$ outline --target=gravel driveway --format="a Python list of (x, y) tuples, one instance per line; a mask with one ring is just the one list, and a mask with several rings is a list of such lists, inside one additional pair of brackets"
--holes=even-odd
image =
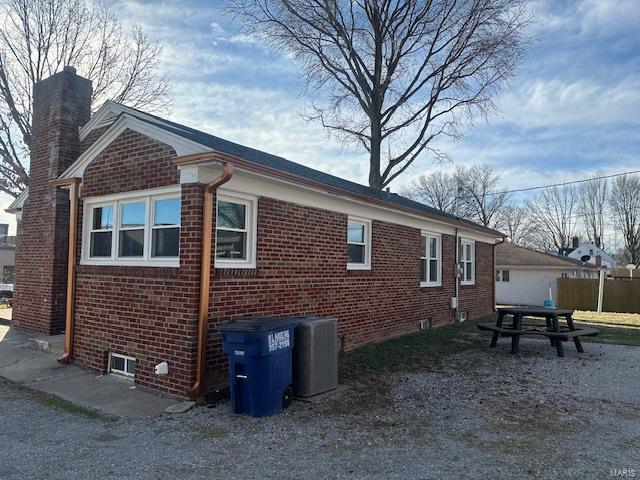
[(546, 343), (523, 339), (520, 355), (510, 356), (507, 345), (494, 351), (484, 348), (449, 356), (429, 372), (374, 378), (323, 403), (314, 405), (298, 403), (278, 417), (259, 419), (229, 415), (227, 403), (213, 408), (200, 407), (182, 415), (135, 421), (87, 418), (51, 407), (9, 385), (0, 383), (0, 479), (116, 479), (351, 478), (406, 479), (610, 478), (611, 469), (633, 469), (640, 477), (640, 348), (589, 343), (581, 356), (567, 347), (567, 357), (559, 359)]

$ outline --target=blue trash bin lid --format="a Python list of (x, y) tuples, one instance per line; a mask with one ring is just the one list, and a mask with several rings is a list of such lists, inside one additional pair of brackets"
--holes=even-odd
[(294, 326), (299, 323), (299, 319), (296, 317), (252, 317), (248, 318), (240, 318), (223, 322), (217, 325), (217, 329), (220, 331), (236, 331), (257, 332), (261, 332), (283, 327)]

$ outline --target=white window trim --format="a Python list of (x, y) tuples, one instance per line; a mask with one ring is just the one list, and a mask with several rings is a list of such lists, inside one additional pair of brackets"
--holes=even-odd
[[(475, 285), (475, 273), (476, 268), (475, 261), (476, 256), (475, 251), (476, 244), (475, 240), (464, 238), (460, 238), (461, 246), (459, 256), (460, 254), (460, 262), (463, 266), (462, 271), (462, 278), (460, 284), (463, 285)], [(469, 260), (464, 260), (465, 245), (471, 245), (471, 257), (470, 261), (471, 265), (471, 281), (466, 280), (466, 264)]]
[(429, 243), (431, 238), (435, 238), (437, 243), (436, 248), (436, 258), (438, 266), (437, 277), (437, 282), (423, 281), (420, 278), (420, 287), (438, 287), (442, 286), (442, 238), (441, 234), (427, 231), (421, 231), (421, 237), (426, 237), (426, 257), (420, 256), (420, 261), (427, 259), (426, 279), (429, 279), (429, 271), (431, 258), (429, 257), (430, 249)]
[(372, 220), (353, 216), (348, 216), (347, 227), (346, 245), (349, 245), (348, 236), (348, 223), (356, 223), (364, 226), (364, 249), (365, 247), (364, 263), (353, 263), (347, 262), (347, 270), (371, 270), (372, 232)]
[(108, 373), (129, 378), (134, 378), (135, 373), (130, 373), (124, 370), (112, 369), (111, 365), (111, 361), (112, 357), (121, 358), (125, 361), (125, 369), (127, 360), (132, 360), (130, 361), (136, 362), (136, 358), (112, 352), (109, 352), (108, 361)]
[[(169, 187), (88, 198), (83, 200), (83, 226), (81, 260), (81, 265), (122, 266), (167, 267), (180, 267), (180, 257), (151, 257), (152, 224), (153, 220), (153, 200), (181, 197), (181, 190), (180, 186)], [(145, 241), (143, 257), (119, 257), (119, 235), (120, 215), (120, 205), (138, 201), (145, 201)], [(107, 205), (113, 205), (111, 257), (90, 257), (90, 239), (92, 228), (92, 209)]]
[[(225, 190), (219, 190), (216, 199), (214, 224), (217, 232), (217, 214), (218, 210), (217, 202), (221, 200), (228, 202), (245, 204), (248, 218), (245, 221), (245, 227), (247, 234), (247, 259), (221, 259), (217, 258), (217, 251), (214, 254), (215, 261), (214, 262), (215, 268), (230, 269), (255, 269), (257, 264), (256, 260), (257, 256), (257, 228), (258, 206), (258, 198), (253, 195)], [(213, 248), (217, 250), (217, 239)]]

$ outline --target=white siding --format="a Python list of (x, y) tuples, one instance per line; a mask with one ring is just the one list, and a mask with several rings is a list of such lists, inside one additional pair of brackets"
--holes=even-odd
[[(525, 269), (509, 268), (509, 272), (510, 282), (504, 282), (500, 281), (496, 282), (496, 301), (498, 304), (529, 305), (542, 306), (545, 300), (549, 298), (549, 286), (552, 290), (553, 301), (557, 302), (557, 294), (556, 279), (561, 277), (564, 272), (567, 276), (573, 276), (571, 271), (536, 269)], [(507, 268), (498, 267), (498, 270), (506, 270)]]

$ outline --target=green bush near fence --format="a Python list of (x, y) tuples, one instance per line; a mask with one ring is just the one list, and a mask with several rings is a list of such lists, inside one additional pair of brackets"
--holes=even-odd
[[(581, 279), (559, 278), (557, 282), (558, 298), (558, 307), (579, 310), (597, 310), (599, 281), (591, 279)], [(640, 313), (640, 281), (614, 280), (607, 279), (604, 283), (603, 302), (603, 311), (625, 313)]]

